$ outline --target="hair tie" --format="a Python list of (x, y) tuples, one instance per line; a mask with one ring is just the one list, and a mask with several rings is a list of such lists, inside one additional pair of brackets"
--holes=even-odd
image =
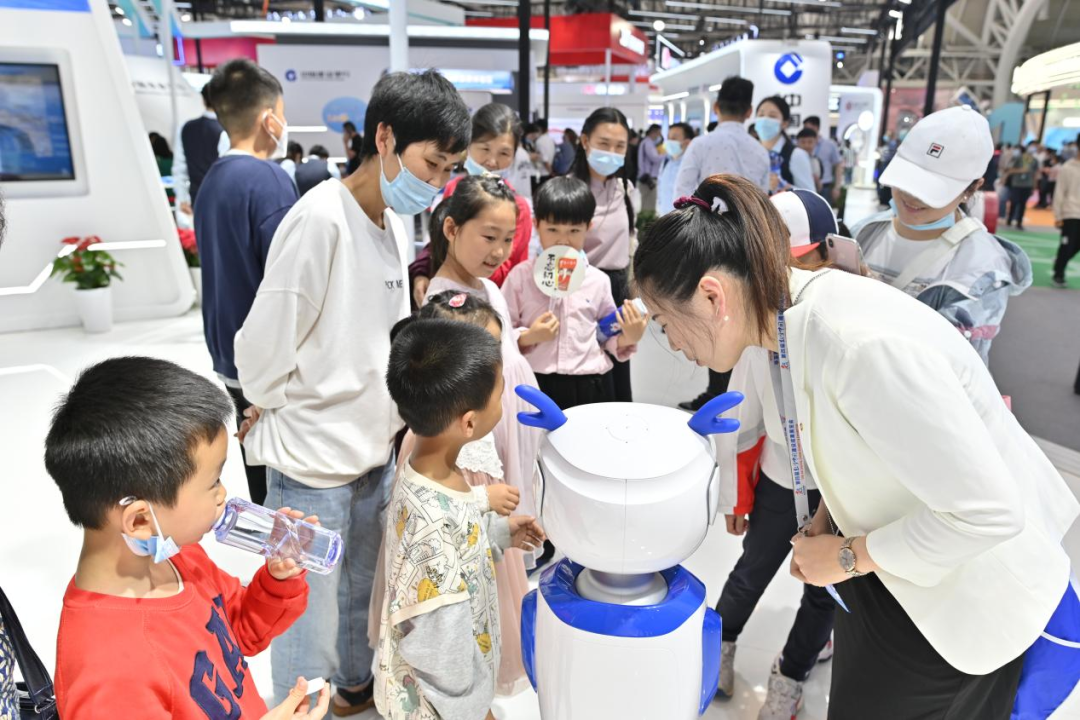
[(714, 197), (712, 201), (711, 211), (718, 214), (722, 214), (728, 210), (727, 206), (725, 202), (719, 197)]
[(465, 303), (468, 297), (466, 293), (459, 293), (449, 299), (448, 303), (449, 307), (457, 309), (462, 307)]
[(701, 198), (694, 196), (685, 196), (675, 200), (674, 207), (677, 209), (683, 209), (692, 204), (699, 206), (707, 211), (711, 210), (709, 204)]

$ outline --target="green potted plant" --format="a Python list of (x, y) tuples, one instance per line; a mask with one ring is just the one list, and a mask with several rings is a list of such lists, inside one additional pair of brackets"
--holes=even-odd
[(196, 307), (201, 306), (202, 289), (201, 276), (201, 265), (194, 231), (189, 229), (178, 229), (178, 233), (180, 241), (196, 293)]
[(76, 237), (65, 238), (62, 242), (66, 247), (53, 263), (52, 276), (60, 276), (62, 281), (74, 283), (77, 309), (85, 331), (93, 333), (106, 332), (111, 329), (113, 320), (111, 290), (112, 278), (123, 279), (116, 269), (122, 265), (106, 251), (90, 249), (102, 242), (96, 235), (84, 238)]

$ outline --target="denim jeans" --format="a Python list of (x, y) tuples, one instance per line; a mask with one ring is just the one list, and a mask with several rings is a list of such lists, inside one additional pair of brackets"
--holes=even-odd
[(307, 610), (289, 629), (271, 643), (271, 664), (275, 703), (282, 703), (299, 675), (309, 679), (323, 677), (340, 686), (362, 685), (371, 679), (374, 652), (369, 646), (367, 637), (369, 604), (395, 465), (392, 454), (385, 466), (376, 468), (347, 485), (328, 489), (311, 488), (271, 468), (267, 468), (267, 506), (274, 508), (286, 506), (319, 516), (321, 524), (340, 533), (344, 542), (344, 555), (338, 567), (328, 575), (307, 574), (309, 593)]

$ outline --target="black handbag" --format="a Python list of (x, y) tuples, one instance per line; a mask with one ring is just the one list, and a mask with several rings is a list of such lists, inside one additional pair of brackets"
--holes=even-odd
[(16, 662), (25, 681), (17, 683), (18, 706), (20, 711), (21, 720), (55, 720), (59, 718), (55, 700), (53, 683), (49, 673), (31, 646), (11, 605), (2, 589), (0, 589), (0, 618), (14, 651)]

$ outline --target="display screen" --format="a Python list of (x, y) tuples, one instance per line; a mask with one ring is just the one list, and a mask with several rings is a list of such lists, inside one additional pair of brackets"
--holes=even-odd
[(59, 68), (56, 64), (0, 63), (0, 182), (75, 180), (74, 166), (60, 81)]

